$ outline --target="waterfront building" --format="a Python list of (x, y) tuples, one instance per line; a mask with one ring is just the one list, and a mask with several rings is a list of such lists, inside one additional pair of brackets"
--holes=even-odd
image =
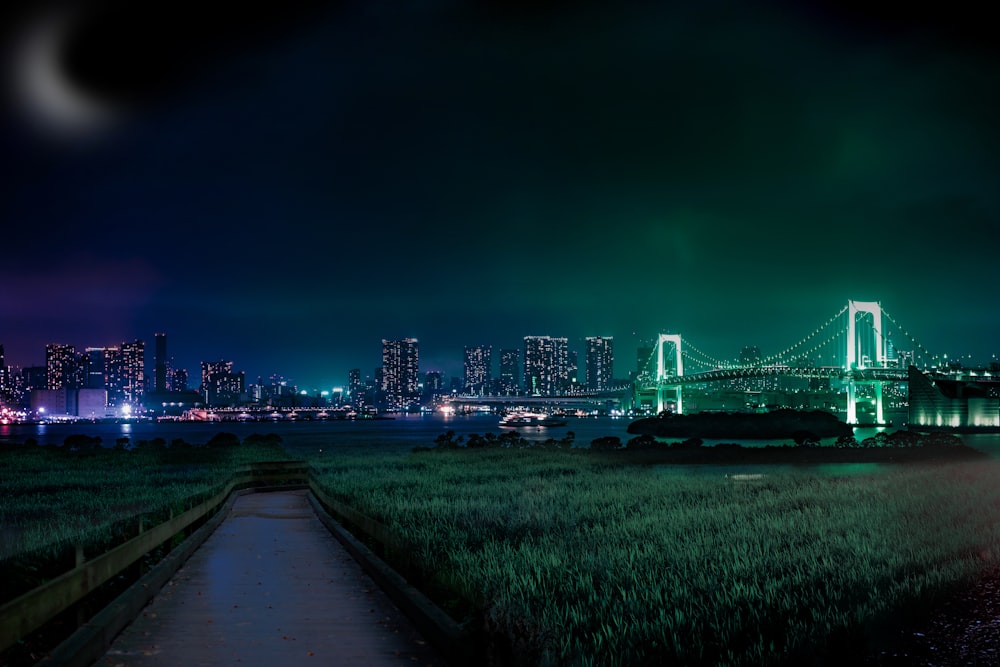
[(602, 391), (610, 388), (613, 380), (613, 337), (598, 337), (586, 337), (586, 388), (591, 391)]
[(518, 393), (520, 388), (521, 367), (520, 354), (520, 350), (516, 349), (501, 349), (500, 354), (500, 381), (499, 392), (505, 395), (514, 395)]
[(167, 352), (166, 335), (162, 333), (155, 333), (154, 338), (154, 391), (158, 393), (163, 393), (167, 391)]
[(1000, 430), (1000, 399), (990, 395), (990, 388), (988, 383), (946, 379), (932, 380), (912, 364), (908, 369), (908, 422), (911, 429), (943, 429), (959, 431)]
[(555, 338), (548, 336), (524, 336), (524, 373), (523, 390), (530, 395), (550, 396), (565, 390), (569, 384), (569, 365), (568, 342), (567, 338)]
[(650, 384), (656, 375), (656, 359), (654, 353), (656, 348), (653, 344), (647, 343), (642, 343), (638, 345), (636, 352), (636, 363), (635, 378), (639, 384), (643, 385)]
[(10, 407), (12, 390), (12, 375), (11, 370), (6, 366), (4, 352), (4, 347), (0, 343), (0, 408)]
[(105, 348), (95, 347), (87, 347), (82, 358), (84, 365), (83, 373), (84, 383), (84, 387), (90, 389), (107, 389), (107, 374)]
[[(754, 392), (771, 392), (778, 391), (779, 380), (777, 376), (766, 376), (764, 377), (750, 377), (731, 380), (728, 384), (730, 389), (735, 391)], [(763, 356), (758, 346), (754, 345), (746, 345), (741, 350), (737, 362), (740, 367), (752, 367), (761, 366), (764, 362)]]
[(381, 390), (383, 394), (386, 408), (391, 410), (406, 409), (418, 401), (420, 396), (419, 377), (419, 360), (418, 341), (414, 337), (396, 340), (382, 340), (382, 369)]
[(233, 373), (233, 361), (206, 362), (201, 362), (202, 375), (201, 394), (209, 407), (233, 406), (243, 402), (245, 391), (245, 373), (241, 371)]
[(576, 389), (579, 382), (579, 372), (578, 353), (574, 350), (567, 350), (567, 368), (566, 379), (562, 388), (563, 391), (571, 391)]
[(124, 379), (124, 367), (122, 359), (122, 353), (119, 347), (104, 348), (104, 358), (105, 374), (109, 405), (116, 406), (120, 405), (125, 402)]
[(137, 406), (142, 404), (145, 391), (145, 368), (144, 341), (137, 339), (130, 343), (121, 343), (121, 355), (123, 390), (123, 399), (128, 405)]
[(186, 392), (188, 389), (188, 372), (184, 369), (173, 369), (169, 374), (171, 381), (171, 390), (178, 392)]
[(362, 389), (362, 381), (361, 370), (358, 368), (353, 368), (348, 371), (348, 395), (352, 404), (357, 405), (357, 402), (361, 395)]
[(74, 345), (54, 344), (47, 344), (46, 349), (46, 388), (50, 390), (69, 389), (75, 389), (79, 387), (78, 377), (79, 371), (79, 362)]
[(472, 395), (482, 395), (489, 391), (492, 377), (492, 347), (488, 345), (466, 346), (464, 350), (464, 393)]

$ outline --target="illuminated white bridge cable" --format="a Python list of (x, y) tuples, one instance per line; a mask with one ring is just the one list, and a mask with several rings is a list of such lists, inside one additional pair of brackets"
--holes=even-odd
[(935, 357), (921, 344), (888, 313), (883, 308), (882, 312), (885, 317), (907, 338), (907, 340), (917, 347), (923, 353), (928, 360)]
[(848, 306), (844, 306), (839, 312), (818, 328), (809, 334), (803, 339), (782, 351), (774, 355), (763, 359), (755, 365), (763, 366), (772, 365), (807, 343), (834, 323), (848, 310)]

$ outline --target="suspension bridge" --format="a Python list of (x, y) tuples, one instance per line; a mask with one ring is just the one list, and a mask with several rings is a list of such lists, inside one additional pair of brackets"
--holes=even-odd
[[(847, 423), (858, 424), (858, 387), (869, 385), (874, 393), (876, 423), (885, 423), (883, 383), (906, 381), (908, 366), (932, 363), (935, 358), (884, 310), (879, 302), (850, 300), (842, 309), (805, 337), (773, 355), (732, 361), (721, 360), (703, 352), (679, 334), (660, 334), (646, 364), (646, 372), (640, 372), (636, 391), (655, 392), (657, 413), (662, 412), (672, 403), (674, 412), (681, 415), (684, 409), (683, 392), (685, 387), (725, 381), (770, 377), (825, 378), (843, 382), (847, 395)], [(815, 360), (829, 358), (833, 363), (821, 366)], [(896, 342), (901, 340), (908, 349), (902, 350)]]

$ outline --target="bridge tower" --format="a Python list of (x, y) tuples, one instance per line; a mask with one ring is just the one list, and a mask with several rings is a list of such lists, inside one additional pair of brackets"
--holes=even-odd
[[(882, 326), (882, 310), (879, 302), (865, 302), (849, 300), (848, 307), (848, 332), (846, 344), (846, 371), (848, 375), (847, 424), (857, 424), (857, 402), (854, 372), (871, 368), (885, 368), (886, 358)], [(857, 318), (859, 313), (867, 313), (872, 315), (872, 329), (874, 360), (863, 355), (863, 341), (857, 329)], [(883, 387), (881, 381), (873, 381), (876, 400), (876, 420), (878, 424), (884, 424)]]
[[(672, 343), (675, 351), (675, 372), (672, 377), (683, 377), (683, 368), (681, 338), (680, 334), (660, 334), (657, 343), (657, 364), (656, 368), (657, 394), (657, 414), (661, 413), (664, 409), (666, 403), (665, 396), (668, 387), (667, 380), (668, 375), (665, 366), (664, 344)], [(673, 385), (675, 391), (676, 409), (676, 414), (683, 414), (682, 403), (682, 388), (680, 384)]]

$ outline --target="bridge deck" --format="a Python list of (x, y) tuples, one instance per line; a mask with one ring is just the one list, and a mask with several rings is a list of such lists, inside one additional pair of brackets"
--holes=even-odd
[(97, 662), (94, 667), (112, 666), (281, 665), (445, 665), (445, 661), (431, 648), (314, 515), (304, 491), (247, 494), (238, 498), (226, 519)]

